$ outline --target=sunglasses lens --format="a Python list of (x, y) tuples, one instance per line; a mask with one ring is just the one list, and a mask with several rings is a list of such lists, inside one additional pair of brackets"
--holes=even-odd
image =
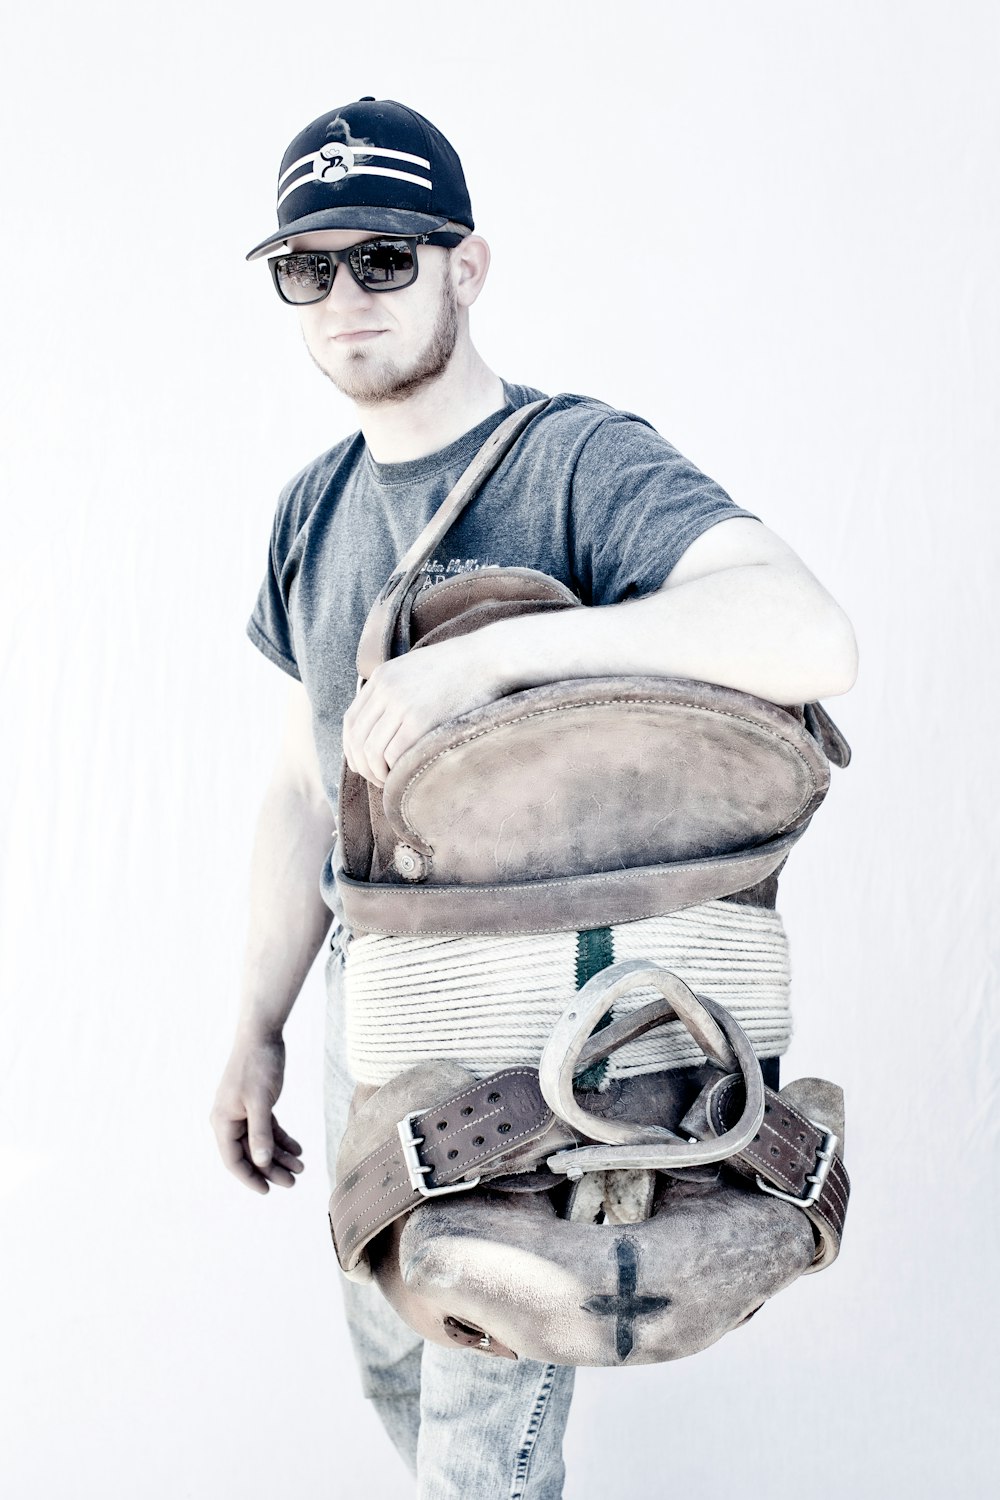
[(332, 283), (334, 267), (330, 257), (321, 253), (301, 253), (278, 257), (275, 267), (275, 278), (280, 294), (285, 301), (294, 305), (304, 305), (323, 299), (328, 293)]
[(414, 278), (416, 265), (413, 245), (404, 240), (380, 239), (363, 243), (351, 250), (350, 263), (356, 278), (366, 289), (375, 290), (395, 289), (406, 286)]

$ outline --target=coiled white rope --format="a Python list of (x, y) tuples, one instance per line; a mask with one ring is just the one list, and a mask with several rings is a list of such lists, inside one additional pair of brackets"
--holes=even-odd
[[(578, 936), (574, 932), (491, 937), (358, 936), (350, 940), (344, 962), (348, 1067), (358, 1081), (379, 1086), (414, 1064), (434, 1059), (457, 1060), (481, 1078), (509, 1065), (536, 1065), (553, 1025), (577, 990)], [(773, 910), (713, 900), (666, 916), (611, 927), (612, 960), (647, 959), (677, 973), (696, 993), (724, 1004), (746, 1031), (758, 1056), (779, 1056), (787, 1049), (791, 1035), (788, 948), (781, 917)], [(603, 1081), (703, 1062), (703, 1055), (680, 1022), (671, 1022), (620, 1049), (611, 1057)], [(653, 993), (638, 989), (616, 1006), (616, 1016), (640, 1008)]]

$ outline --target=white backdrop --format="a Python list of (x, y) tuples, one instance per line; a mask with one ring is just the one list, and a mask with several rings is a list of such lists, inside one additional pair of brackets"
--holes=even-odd
[[(858, 688), (831, 706), (856, 751), (782, 882), (793, 953), (797, 1033), (784, 1073), (823, 1072), (845, 1084), (854, 1197), (842, 1258), (830, 1274), (800, 1282), (741, 1332), (681, 1366), (581, 1373), (569, 1437), (569, 1495), (756, 1495), (805, 1487), (811, 1498), (968, 1495), (992, 1479), (997, 1140), (996, 827), (991, 755), (998, 733), (990, 585), (995, 545), (1000, 21), (991, 2), (722, 0), (609, 7), (580, 0), (282, 7), (253, 0), (188, 8), (39, 2), (7, 21), (0, 99), (4, 142), (3, 835), (0, 1253), (2, 1257), (0, 1482), (12, 1500), (252, 1500), (409, 1494), (407, 1479), (354, 1386), (327, 1233), (319, 1099), (322, 984), (314, 972), (292, 1017), (283, 1122), (305, 1143), (308, 1169), (293, 1193), (252, 1197), (220, 1168), (206, 1118), (233, 1026), (253, 818), (274, 753), (285, 685), (242, 636), (263, 567), (273, 501), (284, 478), (353, 427), (351, 411), (305, 359), (294, 320), (244, 253), (271, 225), (275, 170), (287, 140), (320, 111), (367, 93), (411, 102), (456, 141), (495, 263), (474, 323), (481, 352), (507, 378), (593, 394), (640, 412), (798, 550), (853, 616), (863, 651)], [(653, 280), (632, 276), (623, 236), (638, 228), (659, 240)]]

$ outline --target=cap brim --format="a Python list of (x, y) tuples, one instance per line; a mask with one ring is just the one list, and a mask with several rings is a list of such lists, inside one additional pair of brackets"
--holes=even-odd
[(393, 209), (382, 206), (344, 205), (311, 214), (291, 222), (254, 247), (246, 256), (248, 262), (258, 258), (271, 249), (285, 243), (290, 237), (325, 230), (348, 230), (405, 235), (414, 235), (431, 232), (442, 227), (448, 221), (440, 216)]

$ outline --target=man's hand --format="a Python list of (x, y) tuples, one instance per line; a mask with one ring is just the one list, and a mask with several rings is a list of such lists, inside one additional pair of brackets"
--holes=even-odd
[(478, 633), (420, 648), (381, 664), (362, 688), (343, 720), (344, 755), (351, 769), (381, 787), (395, 761), (420, 738), (437, 725), (501, 697), (509, 689), (496, 659), (483, 652)]
[(210, 1118), (222, 1158), (229, 1170), (254, 1191), (264, 1194), (269, 1191), (269, 1184), (293, 1187), (296, 1174), (302, 1171), (301, 1146), (283, 1130), (272, 1112), (282, 1087), (285, 1057), (284, 1044), (280, 1036), (250, 1041), (237, 1040), (221, 1081)]

